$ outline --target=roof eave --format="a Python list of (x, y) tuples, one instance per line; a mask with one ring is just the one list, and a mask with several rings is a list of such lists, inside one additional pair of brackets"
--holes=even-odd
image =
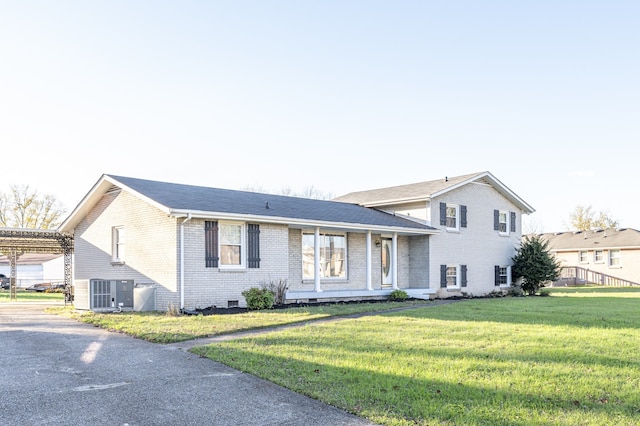
[(439, 233), (439, 229), (409, 228), (411, 227), (394, 226), (374, 225), (358, 223), (311, 220), (286, 217), (268, 216), (220, 212), (185, 210), (170, 210), (169, 215), (179, 218), (188, 217), (204, 219), (220, 219), (244, 221), (253, 221), (267, 223), (279, 224), (303, 228), (311, 228), (316, 227), (341, 229), (357, 231), (368, 231), (383, 233), (393, 233), (417, 235), (430, 235)]
[(497, 190), (517, 206), (518, 206), (524, 214), (531, 214), (535, 212), (535, 209), (518, 196), (499, 180), (489, 172), (482, 172), (467, 179), (457, 184), (448, 187), (440, 191), (431, 194), (431, 198), (435, 198), (446, 193), (483, 178), (487, 178)]
[(137, 197), (165, 212), (169, 213), (169, 208), (164, 206), (132, 189), (108, 175), (104, 174), (99, 179), (62, 224), (57, 228), (61, 232), (65, 232), (72, 233), (75, 228), (78, 224), (111, 188), (115, 186), (126, 190)]
[(430, 201), (430, 196), (422, 196), (420, 197), (414, 197), (400, 198), (389, 200), (378, 201), (366, 202), (360, 204), (356, 203), (351, 204), (357, 204), (366, 207), (379, 207), (392, 205), (396, 205), (400, 203), (425, 202)]

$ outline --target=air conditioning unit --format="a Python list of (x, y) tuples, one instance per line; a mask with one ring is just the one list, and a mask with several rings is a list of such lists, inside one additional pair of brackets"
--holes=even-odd
[(91, 280), (74, 280), (74, 309), (83, 310), (110, 311), (119, 310), (150, 311), (155, 310), (155, 285), (152, 283), (141, 283), (134, 286), (134, 280), (89, 279)]
[(89, 310), (90, 308), (89, 280), (74, 280), (73, 285), (73, 304), (75, 309), (82, 310)]
[(134, 280), (119, 280), (91, 279), (89, 282), (89, 309), (94, 310), (110, 310), (133, 309), (133, 296)]

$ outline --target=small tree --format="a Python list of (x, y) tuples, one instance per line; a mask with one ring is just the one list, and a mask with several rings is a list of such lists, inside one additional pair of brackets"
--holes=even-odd
[(512, 259), (513, 263), (512, 272), (514, 278), (522, 278), (522, 289), (529, 295), (534, 295), (542, 287), (545, 282), (556, 280), (560, 274), (560, 265), (553, 255), (548, 251), (548, 242), (544, 240), (538, 235), (534, 235), (525, 238), (522, 242), (515, 255)]

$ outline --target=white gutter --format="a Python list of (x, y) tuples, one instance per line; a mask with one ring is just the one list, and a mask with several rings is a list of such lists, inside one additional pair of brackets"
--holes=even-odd
[(209, 212), (178, 210), (171, 210), (170, 215), (178, 218), (192, 216), (200, 218), (207, 219), (251, 221), (278, 224), (284, 224), (296, 227), (314, 228), (318, 226), (325, 228), (341, 229), (359, 231), (370, 230), (377, 233), (391, 233), (396, 232), (400, 234), (421, 235), (437, 234), (440, 233), (440, 229), (431, 229), (409, 228), (398, 226), (373, 225), (358, 223), (319, 221), (282, 217), (253, 215), (249, 214), (240, 214)]
[(184, 277), (184, 257), (185, 259), (184, 252), (185, 248), (184, 241), (184, 227), (185, 223), (192, 219), (191, 213), (189, 213), (184, 221), (183, 220), (180, 226), (180, 310), (184, 309), (184, 282), (185, 284)]

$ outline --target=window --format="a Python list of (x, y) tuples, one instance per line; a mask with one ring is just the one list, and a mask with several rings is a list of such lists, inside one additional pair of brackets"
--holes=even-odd
[(516, 213), (506, 211), (494, 210), (494, 230), (499, 231), (500, 235), (509, 235), (510, 232), (516, 232)]
[(499, 231), (503, 233), (507, 233), (507, 212), (501, 211), (499, 213)]
[(452, 288), (467, 287), (467, 265), (440, 265), (441, 279), (441, 288)]
[(250, 268), (260, 268), (260, 245), (259, 240), (260, 230), (258, 224), (248, 224), (232, 222), (205, 221), (205, 267), (236, 269), (247, 267)]
[(440, 225), (445, 226), (449, 230), (459, 230), (459, 228), (467, 228), (467, 207), (463, 205), (450, 204), (440, 202)]
[(458, 285), (458, 267), (456, 266), (447, 266), (446, 271), (446, 283), (447, 287), (457, 287)]
[[(320, 278), (346, 279), (347, 237), (343, 234), (327, 234), (321, 233), (318, 240), (320, 256)], [(314, 234), (304, 233), (302, 237), (303, 279), (314, 279), (315, 263), (315, 257), (314, 242), (315, 238)]]
[(446, 227), (449, 228), (456, 229), (458, 228), (457, 223), (457, 221), (458, 211), (457, 206), (446, 205)]
[(604, 259), (603, 252), (602, 250), (595, 250), (594, 253), (594, 263), (604, 263)]
[(244, 254), (242, 249), (243, 233), (243, 227), (241, 224), (227, 223), (220, 223), (219, 227), (220, 266), (242, 266), (243, 262), (242, 259)]
[(507, 286), (511, 284), (511, 266), (500, 266), (496, 265), (494, 268), (494, 282), (495, 286)]
[(579, 251), (579, 263), (588, 263), (588, 252), (586, 251)]
[(119, 263), (124, 263), (125, 255), (125, 228), (122, 226), (117, 226), (112, 228), (112, 262)]
[(609, 267), (621, 267), (621, 251), (619, 250), (610, 250), (609, 253)]

